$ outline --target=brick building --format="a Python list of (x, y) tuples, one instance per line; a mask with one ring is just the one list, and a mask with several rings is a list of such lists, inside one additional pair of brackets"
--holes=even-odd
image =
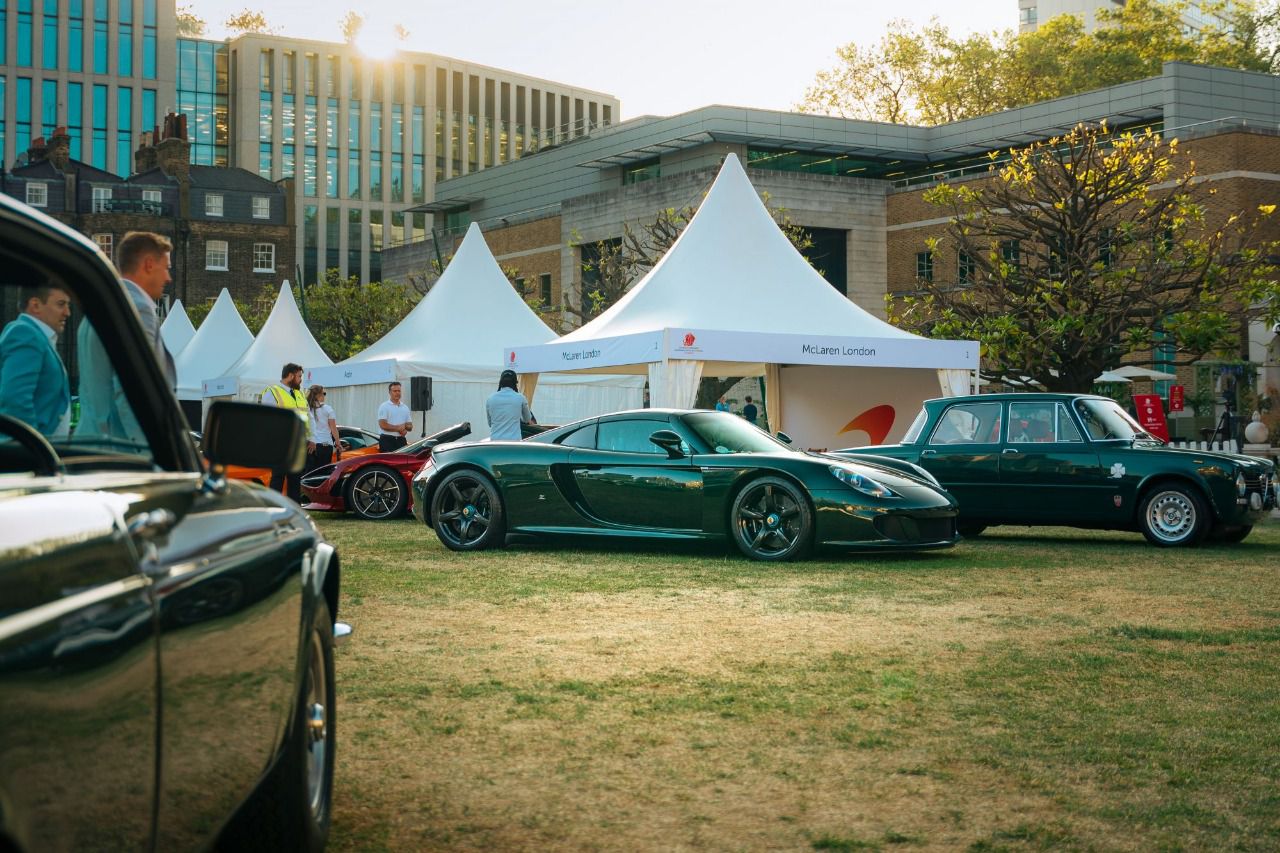
[(0, 190), (39, 209), (92, 238), (113, 260), (115, 244), (130, 230), (159, 232), (173, 241), (171, 299), (181, 299), (189, 306), (213, 300), (224, 286), (239, 299), (257, 295), (263, 285), (294, 277), (295, 235), (292, 195), (285, 183), (277, 184), (242, 169), (191, 165), (184, 118), (170, 115), (159, 132), (143, 134), (143, 143), (134, 155), (138, 171), (127, 179), (70, 158), (68, 133), (59, 127), (47, 141), (38, 137), (27, 152), (27, 163), (0, 177)]

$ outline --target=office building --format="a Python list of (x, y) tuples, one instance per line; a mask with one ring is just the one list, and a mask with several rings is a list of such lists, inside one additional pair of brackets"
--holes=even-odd
[[(1099, 22), (1097, 14), (1100, 10), (1117, 10), (1125, 5), (1125, 0), (1018, 0), (1019, 33), (1032, 32), (1045, 22), (1059, 15), (1070, 14), (1079, 17), (1088, 31), (1095, 29)], [(1190, 33), (1211, 25), (1224, 29), (1231, 27), (1226, 11), (1230, 8), (1230, 0), (1222, 5), (1208, 0), (1191, 0), (1182, 14), (1183, 24)]]

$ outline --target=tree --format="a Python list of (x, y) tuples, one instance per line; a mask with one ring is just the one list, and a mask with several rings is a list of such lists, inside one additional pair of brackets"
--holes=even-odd
[(1078, 126), (1066, 135), (1010, 151), (1007, 162), (993, 163), (988, 181), (940, 185), (926, 192), (924, 199), (947, 210), (951, 218), (943, 239), (930, 242), (930, 251), (954, 251), (967, 261), (971, 283), (959, 285), (920, 280), (918, 292), (887, 301), (892, 322), (932, 337), (978, 340), (983, 349), (982, 376), (993, 379), (1030, 377), (1052, 391), (1089, 391), (1095, 377), (1127, 354), (1148, 351), (1158, 330), (1175, 341), (1177, 363), (1188, 364), (1210, 353), (1240, 347), (1240, 332), (1250, 320), (1280, 316), (1280, 284), (1275, 279), (1276, 244), (1262, 239), (1260, 225), (1274, 213), (1274, 204), (1211, 219), (1206, 206), (1217, 192), (1209, 183), (1196, 181), (1195, 165), (1175, 139), (1166, 143), (1150, 129), (1140, 135), (1110, 133), (1105, 126)]
[[(838, 65), (818, 72), (797, 109), (820, 112), (870, 120), (933, 125), (974, 117), (1067, 95), (1159, 75), (1164, 61), (1177, 60), (1252, 70), (1268, 70), (1270, 61), (1264, 47), (1265, 20), (1233, 11), (1235, 27), (1208, 26), (1198, 32), (1186, 33), (1182, 20), (1187, 1), (1130, 0), (1118, 9), (1098, 11), (1098, 28), (1086, 33), (1079, 18), (1061, 15), (1022, 35), (1009, 30), (957, 38), (935, 19), (918, 31), (905, 21), (895, 21), (877, 45), (863, 48), (852, 42), (837, 49)], [(1272, 19), (1272, 32), (1280, 31), (1280, 11)]]
[(235, 33), (242, 33), (275, 34), (279, 32), (279, 27), (270, 25), (262, 12), (246, 8), (228, 17), (224, 22), (225, 27)]
[(348, 10), (340, 21), (339, 25), (341, 33), (345, 42), (350, 44), (355, 42), (365, 22), (365, 17), (352, 10)]
[(203, 37), (207, 29), (207, 24), (205, 20), (196, 15), (192, 7), (188, 5), (182, 5), (177, 8), (177, 36), (183, 38), (198, 38)]

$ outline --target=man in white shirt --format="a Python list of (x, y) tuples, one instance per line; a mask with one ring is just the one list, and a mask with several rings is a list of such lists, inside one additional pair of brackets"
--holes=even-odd
[(521, 423), (537, 423), (525, 399), (518, 391), (517, 374), (512, 370), (504, 370), (500, 376), (498, 390), (486, 399), (486, 414), (491, 431), (490, 440), (522, 440)]
[(379, 452), (387, 452), (406, 446), (407, 442), (406, 435), (412, 427), (412, 414), (408, 406), (401, 404), (402, 387), (400, 382), (394, 381), (388, 385), (389, 399), (380, 405), (377, 414), (380, 431), (379, 440)]

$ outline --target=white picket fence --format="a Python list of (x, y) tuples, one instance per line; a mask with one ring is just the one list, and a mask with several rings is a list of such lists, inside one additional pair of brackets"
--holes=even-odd
[(1191, 441), (1176, 441), (1170, 442), (1170, 446), (1178, 448), (1207, 451), (1215, 451), (1235, 453), (1239, 453), (1237, 442), (1233, 440), (1227, 441), (1209, 442), (1201, 441), (1197, 442)]

